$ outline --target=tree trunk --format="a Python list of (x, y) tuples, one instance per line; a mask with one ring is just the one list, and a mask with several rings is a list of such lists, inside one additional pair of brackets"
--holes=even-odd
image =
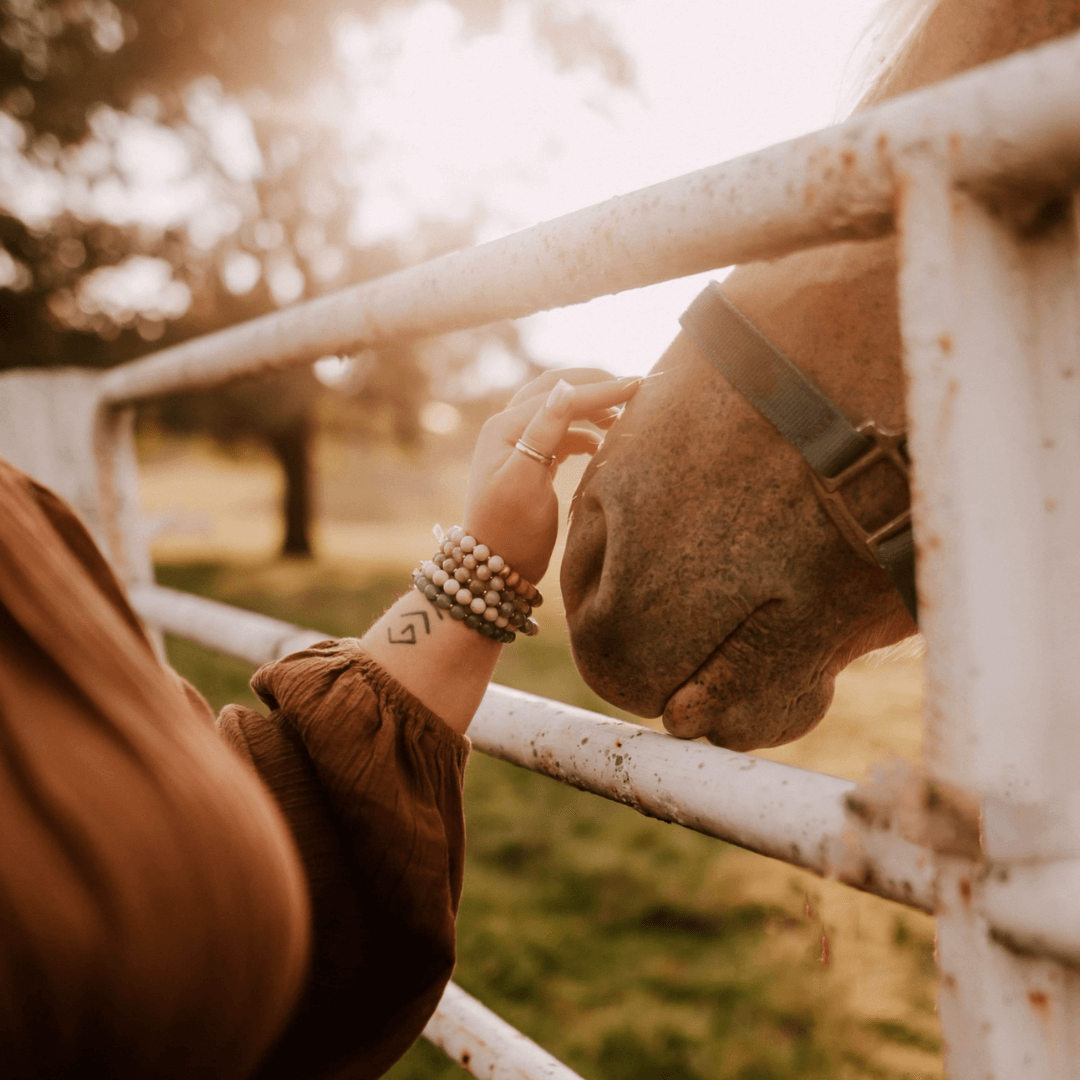
[(285, 535), (282, 550), (283, 556), (308, 558), (312, 556), (311, 534), (312, 506), (311, 448), (312, 428), (309, 417), (303, 416), (287, 427), (269, 434), (269, 445), (283, 468), (285, 479), (283, 509), (285, 524)]

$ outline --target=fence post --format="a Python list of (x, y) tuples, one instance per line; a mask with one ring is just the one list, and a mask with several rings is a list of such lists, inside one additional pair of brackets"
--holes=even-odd
[[(140, 514), (138, 473), (133, 436), (133, 409), (102, 406), (100, 373), (75, 369), (35, 371), (19, 370), (0, 374), (0, 455), (66, 500), (73, 507), (125, 587), (154, 582), (146, 525)], [(156, 643), (161, 646), (160, 633), (151, 631)]]
[[(1007, 216), (954, 185), (944, 164), (950, 153), (923, 149), (902, 163), (899, 189), (900, 301), (909, 383), (909, 419), (916, 470), (915, 515), (919, 556), (920, 619), (928, 643), (925, 718), (927, 832), (937, 849), (939, 1002), (951, 1080), (1063, 1080), (1080, 1076), (1080, 978), (1061, 962), (1024, 955), (1028, 943), (991, 932), (986, 905), (1003, 882), (1039, 869), (1068, 872), (1078, 836), (1068, 828), (1054, 851), (1030, 823), (1069, 805), (1077, 756), (1080, 695), (1080, 427), (1077, 242), (1068, 202), (1033, 204)], [(1044, 919), (1069, 918), (1064, 912), (1046, 911)]]

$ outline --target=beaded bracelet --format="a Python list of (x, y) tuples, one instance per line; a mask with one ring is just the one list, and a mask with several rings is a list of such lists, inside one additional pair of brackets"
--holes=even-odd
[(427, 599), (456, 620), (503, 644), (513, 643), (516, 630), (532, 637), (539, 632), (539, 626), (532, 616), (532, 609), (541, 606), (543, 598), (536, 587), (507, 565), (505, 561), (457, 525), (446, 534), (437, 524), (434, 531), (440, 549), (414, 573), (414, 585)]

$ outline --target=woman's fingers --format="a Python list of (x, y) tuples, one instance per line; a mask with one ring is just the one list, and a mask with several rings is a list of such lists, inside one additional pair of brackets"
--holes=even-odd
[(571, 428), (560, 444), (556, 451), (556, 463), (561, 464), (570, 456), (581, 454), (594, 454), (603, 442), (602, 437), (596, 432), (586, 429), (577, 429)]
[[(543, 403), (529, 420), (519, 438), (539, 452), (549, 456), (556, 453), (572, 422), (603, 412), (628, 399), (636, 391), (637, 379), (621, 379), (598, 384), (594, 383), (576, 387), (562, 380), (554, 386)], [(523, 403), (512, 413), (527, 409), (528, 403)]]
[(602, 369), (586, 368), (567, 368), (547, 371), (518, 391), (508, 404), (507, 408), (511, 408), (530, 398), (548, 394), (560, 380), (576, 385), (587, 383), (597, 383), (605, 381), (612, 381), (616, 378)]
[[(535, 394), (498, 414), (488, 423), (512, 445), (538, 416), (555, 408), (569, 410), (565, 416), (565, 426), (574, 421), (591, 421), (607, 427), (618, 417), (618, 407), (632, 397), (641, 381), (639, 376), (574, 386), (561, 379), (547, 394)], [(562, 386), (559, 395), (561, 403), (557, 405), (552, 401), (556, 388)]]

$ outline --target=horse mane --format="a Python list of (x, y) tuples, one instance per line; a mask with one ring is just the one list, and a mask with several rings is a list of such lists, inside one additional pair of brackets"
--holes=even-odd
[(838, 99), (837, 120), (842, 119), (876, 102), (884, 90), (890, 76), (919, 40), (929, 17), (942, 0), (884, 0), (858, 39), (846, 66)]

